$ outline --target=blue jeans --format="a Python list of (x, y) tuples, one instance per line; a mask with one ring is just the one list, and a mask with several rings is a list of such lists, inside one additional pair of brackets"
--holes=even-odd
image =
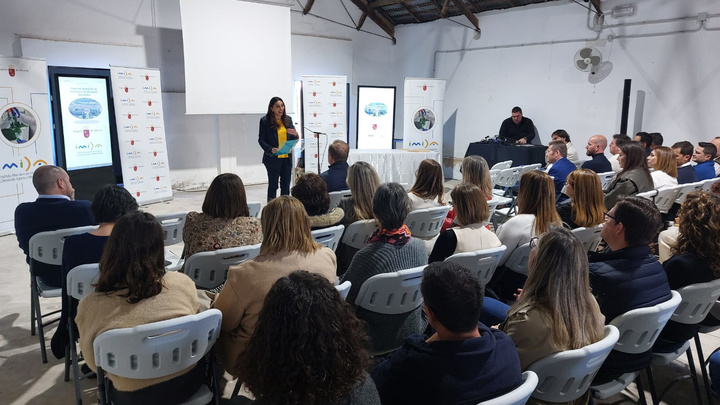
[(710, 356), (709, 361), (709, 370), (711, 385), (713, 390), (716, 394), (720, 395), (720, 351), (716, 351)]
[(490, 327), (498, 324), (504, 321), (507, 315), (508, 305), (502, 302), (489, 297), (484, 297), (479, 321), (485, 325)]

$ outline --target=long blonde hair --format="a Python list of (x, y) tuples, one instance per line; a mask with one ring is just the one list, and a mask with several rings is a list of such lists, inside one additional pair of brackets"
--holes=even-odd
[(677, 160), (673, 150), (670, 147), (661, 146), (654, 149), (651, 153), (654, 153), (657, 159), (654, 169), (665, 172), (667, 174), (672, 177), (677, 178), (678, 174), (677, 165)]
[(580, 227), (592, 227), (603, 223), (605, 210), (604, 201), (604, 195), (602, 189), (602, 185), (598, 176), (594, 171), (580, 168), (570, 173), (565, 183), (573, 188), (574, 195), (571, 202), (572, 206), (572, 220)]
[(553, 223), (559, 226), (563, 223), (557, 212), (555, 205), (555, 187), (552, 179), (547, 173), (537, 170), (533, 170), (525, 173), (521, 176), (517, 200), (519, 214), (531, 214), (535, 215), (535, 234), (539, 235), (547, 231)]
[(322, 245), (316, 242), (312, 237), (309, 218), (302, 203), (294, 197), (285, 195), (276, 198), (269, 202), (262, 210), (261, 223), (263, 234), (263, 240), (260, 251), (260, 255), (269, 255), (281, 252), (294, 251), (305, 253), (311, 253), (321, 249)]
[(491, 199), (493, 186), (489, 171), (490, 170), (486, 160), (480, 156), (472, 155), (464, 158), (461, 164), (462, 182), (473, 184), (481, 189), (486, 199)]
[(523, 292), (508, 311), (508, 316), (515, 313), (524, 306), (530, 305), (543, 311), (551, 319), (551, 328), (555, 345), (566, 350), (577, 349), (600, 340), (603, 336), (604, 318), (590, 288), (589, 279), (589, 268), (586, 250), (578, 238), (570, 231), (561, 227), (551, 227), (549, 231), (540, 237), (535, 258), (530, 265), (528, 278), (523, 288)]
[(487, 202), (480, 188), (470, 183), (461, 183), (451, 191), (451, 197), (457, 214), (456, 221), (459, 225), (463, 226), (477, 223), (481, 223), (487, 220), (489, 215), (489, 208)]
[(374, 194), (381, 182), (379, 177), (373, 166), (366, 162), (360, 161), (351, 165), (348, 170), (347, 183), (351, 191), (354, 211), (350, 216), (354, 221), (360, 220), (373, 219), (374, 217), (372, 210), (372, 201)]

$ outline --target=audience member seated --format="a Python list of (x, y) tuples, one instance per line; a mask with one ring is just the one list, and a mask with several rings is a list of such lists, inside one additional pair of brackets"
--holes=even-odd
[(442, 261), (454, 254), (492, 248), (501, 246), (501, 242), (495, 234), (489, 230), (485, 225), (489, 215), (489, 210), (485, 196), (479, 187), (466, 183), (462, 183), (451, 190), (451, 196), (457, 215), (455, 220), (459, 227), (454, 227), (441, 232), (430, 255), (429, 262)]
[[(483, 157), (472, 155), (464, 158), (461, 164), (462, 179), (461, 183), (467, 183), (479, 187), (482, 192), (485, 199), (490, 201), (493, 197), (492, 191), (493, 185), (489, 171), (490, 170), (486, 161)], [(456, 216), (456, 211), (453, 206), (449, 211), (441, 230), (446, 230), (452, 226)]]
[[(30, 238), (40, 232), (91, 225), (96, 223), (90, 211), (90, 202), (85, 200), (75, 201), (74, 197), (75, 191), (66, 172), (60, 167), (49, 165), (45, 165), (37, 168), (33, 174), (33, 185), (38, 194), (38, 198), (33, 202), (20, 203), (17, 207), (14, 214), (14, 221), (16, 236), (20, 247), (26, 255), (26, 262), (31, 263), (28, 255)], [(60, 267), (37, 262), (34, 265), (35, 275), (40, 277), (48, 286), (60, 288), (63, 283)]]
[(270, 201), (262, 210), (261, 223), (264, 237), (259, 255), (251, 260), (229, 268), (226, 283), (213, 304), (223, 314), (219, 354), (226, 371), (238, 377), (237, 358), (245, 349), (250, 338), (253, 334), (265, 297), (272, 286), (279, 278), (286, 276), (296, 270), (308, 269), (325, 277), (332, 283), (335, 279), (336, 263), (333, 251), (314, 241), (310, 229), (309, 218), (302, 205), (295, 197), (281, 196)]
[[(63, 281), (62, 286), (62, 305), (61, 315), (58, 326), (52, 337), (51, 344), (52, 351), (56, 358), (61, 359), (65, 357), (65, 348), (69, 342), (68, 327), (68, 310), (73, 314), (73, 319), (77, 311), (78, 300), (72, 299), (72, 304), (68, 309), (66, 277), (68, 273), (77, 266), (84, 264), (99, 263), (105, 245), (111, 233), (115, 223), (122, 215), (139, 210), (136, 199), (124, 188), (116, 185), (106, 185), (99, 189), (94, 196), (91, 206), (91, 211), (96, 221), (100, 223), (99, 228), (91, 232), (67, 237), (64, 242), (61, 272)], [(73, 322), (70, 326), (77, 330), (77, 325)], [(76, 332), (73, 336), (79, 336)]]
[(650, 147), (653, 150), (659, 147), (663, 146), (664, 139), (660, 132), (653, 132), (655, 133), (650, 133), (650, 134), (652, 141)]
[(551, 136), (552, 141), (559, 141), (566, 145), (566, 153), (565, 157), (571, 162), (575, 162), (580, 160), (576, 149), (571, 143), (569, 134), (563, 129), (559, 129), (554, 132)]
[[(715, 158), (714, 161), (715, 177), (720, 177), (720, 153), (717, 153)], [(716, 152), (720, 152), (720, 137), (714, 137), (710, 142), (714, 144), (716, 147)]]
[(565, 184), (567, 176), (576, 169), (576, 165), (566, 158), (566, 145), (560, 141), (552, 141), (549, 144), (545, 154), (546, 162), (552, 165), (547, 171), (548, 174), (553, 177), (553, 180), (555, 188), (555, 195), (559, 197)]
[(582, 168), (571, 172), (566, 181), (565, 193), (570, 199), (557, 205), (557, 211), (564, 225), (570, 229), (581, 227), (591, 228), (602, 223), (604, 219), (604, 210), (602, 186), (599, 178), (595, 172), (588, 169)]
[[(604, 315), (606, 323), (630, 310), (653, 306), (671, 299), (671, 293), (667, 278), (662, 266), (651, 253), (649, 244), (654, 238), (661, 225), (660, 213), (654, 203), (642, 197), (626, 197), (619, 200), (607, 215), (601, 233), (611, 252), (602, 253), (590, 253), (590, 285)], [(651, 353), (629, 354), (612, 351), (599, 372), (594, 381), (598, 383), (608, 382), (620, 374), (644, 368)]]
[[(399, 183), (386, 183), (378, 187), (373, 199), (373, 212), (379, 228), (369, 239), (366, 246), (356, 253), (347, 271), (340, 282), (349, 281), (353, 282), (347, 297), (347, 302), (354, 304), (363, 283), (372, 276), (427, 265), (427, 254), (422, 240), (411, 237), (410, 232), (404, 221), (410, 210), (410, 203), (408, 195)], [(368, 323), (372, 344), (373, 352), (389, 351), (398, 348), (407, 336), (424, 331), (425, 325), (420, 308), (406, 314), (394, 315), (382, 315), (357, 308), (358, 317)]]
[(587, 161), (580, 167), (591, 170), (597, 173), (603, 173), (612, 171), (612, 166), (609, 160), (605, 156), (604, 152), (607, 146), (607, 138), (602, 135), (595, 135), (590, 138), (586, 146), (586, 155), (591, 157), (591, 160)]
[(329, 166), (327, 171), (321, 173), (320, 176), (326, 183), (328, 192), (333, 192), (337, 191), (348, 190), (348, 185), (346, 181), (348, 169), (347, 159), (349, 154), (349, 148), (347, 143), (341, 140), (334, 140), (328, 147), (328, 160)]
[(609, 149), (611, 156), (608, 160), (609, 160), (611, 164), (612, 169), (616, 174), (622, 170), (620, 166), (619, 161), (620, 148), (626, 143), (633, 141), (630, 137), (624, 134), (614, 134)]
[[(95, 292), (81, 300), (78, 308), (76, 320), (79, 332), (80, 344), (86, 363), (92, 370), (96, 371), (93, 346), (94, 339), (102, 333), (109, 330), (132, 327), (198, 313), (199, 306), (193, 281), (183, 273), (165, 271), (163, 232), (159, 222), (150, 213), (134, 212), (121, 217), (115, 225), (105, 247), (104, 254), (100, 262), (100, 274)], [(202, 360), (195, 365), (173, 375), (150, 379), (129, 379), (107, 373), (110, 383), (108, 395), (114, 404), (150, 404), (154, 403), (175, 404), (183, 402), (193, 395), (205, 380), (206, 362)]]
[(660, 189), (670, 187), (678, 186), (678, 179), (677, 158), (671, 148), (659, 146), (652, 150), (650, 154), (647, 158), (648, 167), (655, 169), (650, 173), (652, 178), (655, 189)]
[(622, 196), (633, 196), (639, 193), (650, 191), (654, 189), (653, 181), (647, 166), (647, 156), (643, 147), (638, 142), (629, 142), (621, 147), (620, 155), (618, 159), (622, 169), (616, 176), (605, 193), (604, 202), (606, 209), (611, 209)]
[[(720, 277), (720, 220), (720, 195), (703, 192), (693, 192), (688, 194), (678, 213), (679, 231), (677, 242), (673, 249), (674, 255), (663, 264), (671, 290), (676, 290), (689, 285), (712, 281)], [(661, 352), (672, 352), (694, 336), (697, 326), (678, 323), (670, 320), (661, 333), (653, 350)], [(720, 320), (709, 314), (700, 324), (711, 325), (720, 325)]]
[(240, 379), (250, 390), (256, 399), (253, 404), (257, 405), (302, 404), (357, 404), (381, 405), (374, 382), (365, 371), (369, 358), (366, 346), (368, 339), (363, 323), (357, 318), (354, 312), (325, 277), (305, 271), (296, 271), (277, 280), (267, 294), (263, 307), (258, 316), (256, 328), (235, 368), (240, 371)]
[(706, 180), (715, 177), (714, 160), (717, 154), (717, 148), (713, 143), (707, 142), (700, 142), (694, 151), (692, 160), (697, 163), (694, 168), (698, 181)]
[(638, 142), (643, 148), (645, 152), (645, 157), (649, 156), (651, 150), (652, 142), (652, 137), (649, 133), (645, 132), (639, 132), (634, 136), (634, 141)]
[(678, 175), (677, 178), (679, 184), (684, 184), (697, 182), (697, 176), (691, 162), (694, 151), (694, 147), (689, 141), (682, 141), (671, 145), (676, 158)]
[(444, 198), (444, 180), (442, 166), (436, 161), (432, 159), (425, 159), (420, 164), (416, 173), (416, 181), (408, 193), (410, 204), (410, 211), (441, 206), (445, 205)]
[(371, 373), (384, 404), (475, 404), (504, 394), (519, 386), (521, 373), (517, 352), (507, 335), (478, 322), (478, 318), (483, 301), (483, 287), (472, 273), (462, 266), (454, 263), (432, 263), (425, 269), (421, 286), (425, 310), (430, 324), (436, 332), (429, 339), (426, 335), (416, 334), (407, 338), (402, 348), (397, 351), (387, 360), (377, 365)]
[(301, 202), (309, 216), (311, 229), (320, 229), (329, 227), (340, 224), (344, 216), (343, 208), (335, 207), (329, 212), (330, 202), (330, 197), (327, 190), (325, 181), (321, 177), (314, 173), (308, 173), (296, 180), (295, 186), (291, 189), (291, 195), (296, 198)]
[(183, 230), (184, 258), (187, 258), (196, 253), (257, 244), (262, 241), (262, 233), (260, 229), (260, 221), (256, 218), (250, 216), (243, 182), (237, 175), (230, 173), (225, 173), (217, 176), (213, 181), (208, 189), (203, 202), (201, 213), (195, 212), (188, 212)]

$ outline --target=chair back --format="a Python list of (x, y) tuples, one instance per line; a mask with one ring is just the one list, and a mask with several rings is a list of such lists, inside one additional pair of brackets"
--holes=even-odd
[(581, 168), (582, 166), (586, 161), (587, 160), (579, 160), (575, 161), (572, 161), (576, 168), (577, 169)]
[(262, 203), (253, 201), (247, 203), (249, 210), (249, 216), (257, 218), (261, 210), (261, 204)]
[(61, 266), (62, 262), (62, 257), (64, 242), (67, 237), (95, 230), (98, 226), (84, 226), (82, 227), (69, 228), (52, 231), (41, 232), (34, 235), (30, 238), (28, 254), (30, 258), (36, 261), (51, 265)]
[(531, 249), (530, 245), (531, 244), (527, 243), (522, 245), (515, 248), (505, 263), (504, 266), (513, 271), (520, 274), (528, 275), (528, 266), (529, 256)]
[(682, 300), (680, 295), (677, 291), (672, 291), (672, 297), (667, 301), (650, 307), (635, 309), (627, 312), (613, 319), (609, 324), (618, 328), (619, 332), (619, 337), (618, 341), (615, 345), (614, 350), (625, 353), (632, 354), (638, 354), (646, 352), (651, 349), (657, 338), (665, 325)]
[(431, 238), (439, 234), (450, 207), (448, 206), (439, 206), (411, 211), (406, 218), (405, 221), (412, 235), (413, 236), (421, 238)]
[(609, 171), (609, 172), (598, 173), (598, 175), (600, 179), (602, 187), (603, 190), (607, 190), (607, 189), (614, 179), (616, 175), (617, 174), (613, 171)]
[(338, 291), (340, 295), (343, 299), (344, 300), (346, 299), (352, 284), (348, 279), (347, 281), (335, 286), (336, 290)]
[(650, 190), (650, 191), (639, 193), (636, 194), (636, 197), (641, 197), (645, 198), (649, 200), (654, 200), (654, 197), (657, 195), (658, 191), (659, 190)]
[(455, 254), (445, 259), (446, 262), (452, 262), (462, 265), (466, 267), (477, 276), (482, 285), (486, 286), (492, 277), (502, 256), (506, 250), (506, 246), (502, 245), (500, 247)]
[(477, 405), (525, 405), (538, 384), (538, 376), (532, 371), (526, 371), (522, 373), (522, 384), (513, 390), (503, 395), (486, 401), (481, 402)]
[(344, 225), (337, 225), (332, 227), (314, 230), (311, 232), (313, 237), (316, 242), (320, 243), (324, 246), (336, 251), (343, 234), (345, 228)]
[(595, 251), (597, 247), (602, 239), (601, 235), (602, 224), (589, 228), (581, 227), (572, 230), (571, 232), (577, 236), (583, 244), (587, 252)]
[(219, 335), (221, 329), (222, 313), (216, 309), (210, 309), (200, 313), (134, 327), (110, 330), (102, 333), (94, 339), (93, 346), (96, 366), (104, 371), (121, 377), (135, 379), (146, 379), (164, 377), (181, 371), (197, 363), (210, 349)]
[(541, 164), (539, 163), (534, 163), (536, 164), (532, 164), (520, 166), (521, 170), (521, 175), (527, 172), (528, 172), (535, 170), (539, 170), (541, 168)]
[(493, 165), (490, 169), (493, 170), (501, 170), (506, 169), (511, 167), (513, 162), (512, 160), (508, 160), (506, 161), (498, 162)]
[(418, 308), (423, 302), (420, 287), (425, 266), (415, 267), (415, 268), (388, 273), (378, 274), (367, 279), (361, 286), (355, 301), (356, 306), (372, 312), (387, 315), (405, 314)]
[(497, 185), (497, 181), (499, 174), (501, 170), (497, 169), (493, 170), (490, 170), (489, 172), (492, 184), (493, 184), (493, 187)]
[(201, 252), (191, 255), (185, 262), (184, 271), (194, 282), (197, 288), (202, 289), (211, 289), (217, 287), (226, 281), (229, 267), (254, 258), (259, 255), (261, 244), (229, 248), (205, 252)]
[(512, 167), (501, 170), (495, 183), (495, 185), (505, 188), (514, 187), (519, 180), (522, 174), (522, 167)]
[(533, 362), (527, 369), (533, 371), (538, 375), (539, 383), (531, 396), (539, 401), (564, 403), (572, 401), (584, 395), (598, 370), (615, 345), (619, 337), (619, 330), (611, 324), (604, 327), (604, 338), (599, 341), (578, 349), (558, 352)]
[(708, 192), (710, 192), (710, 190), (712, 186), (715, 182), (719, 181), (720, 179), (716, 178), (710, 178), (712, 179), (705, 180), (702, 185), (702, 190)]
[(488, 219), (482, 223), (484, 224), (482, 225), (486, 225), (491, 222), (492, 219), (496, 211), (497, 207), (500, 203), (500, 198), (504, 198), (503, 197), (493, 196), (493, 199), (489, 200), (487, 200), (489, 211)]
[(186, 219), (187, 212), (178, 212), (176, 213), (162, 214), (156, 215), (156, 217), (160, 223), (163, 231), (164, 246), (169, 246), (183, 242), (182, 234)]
[(682, 186), (676, 186), (672, 187), (669, 187), (658, 190), (658, 192), (654, 199), (654, 203), (658, 208), (661, 213), (668, 213), (669, 210), (675, 202), (679, 193), (681, 192)]
[(373, 219), (368, 220), (362, 220), (354, 222), (347, 227), (342, 237), (342, 243), (356, 249), (360, 249), (364, 247), (367, 241), (373, 232), (378, 229), (378, 223)]
[(680, 288), (676, 291), (682, 296), (682, 301), (672, 315), (671, 320), (684, 324), (697, 324), (703, 320), (711, 309), (720, 295), (720, 278), (710, 282), (694, 284)]
[(97, 263), (78, 265), (69, 271), (67, 275), (66, 280), (67, 290), (66, 288), (67, 295), (79, 300), (95, 291), (95, 285), (99, 278), (99, 264)]
[(340, 190), (342, 191), (338, 191), (330, 192), (329, 195), (330, 199), (330, 203), (329, 210), (331, 210), (338, 206), (342, 198), (347, 197), (351, 197), (352, 195), (350, 190)]
[(695, 191), (699, 191), (703, 189), (704, 182), (700, 181), (702, 182), (697, 182), (684, 184), (680, 185), (680, 190), (676, 198), (675, 203), (682, 204), (686, 198), (687, 194)]

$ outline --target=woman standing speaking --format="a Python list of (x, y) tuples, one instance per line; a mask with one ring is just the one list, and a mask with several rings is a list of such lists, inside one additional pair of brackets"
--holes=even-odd
[(283, 101), (280, 97), (274, 97), (269, 101), (268, 110), (265, 116), (261, 118), (259, 126), (259, 137), (258, 142), (264, 151), (263, 162), (266, 168), (268, 175), (268, 185), (267, 200), (270, 201), (276, 197), (278, 185), (278, 180), (280, 181), (281, 195), (288, 195), (290, 190), (290, 184), (292, 163), (291, 154), (276, 155), (280, 146), (284, 144), (287, 140), (298, 138), (298, 134), (294, 127), (291, 119), (285, 112), (285, 105)]

